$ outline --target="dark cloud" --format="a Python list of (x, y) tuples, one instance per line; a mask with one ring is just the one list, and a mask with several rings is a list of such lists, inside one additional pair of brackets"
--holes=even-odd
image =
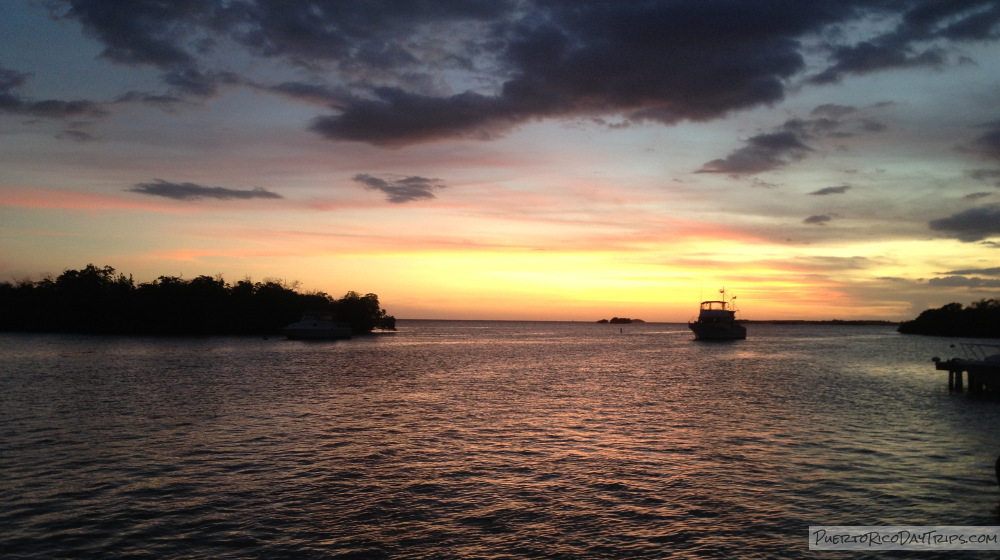
[(232, 82), (225, 71), (204, 71), (200, 58), (211, 50), (217, 33), (235, 32), (228, 26), (237, 24), (236, 14), (242, 11), (242, 2), (229, 3), (221, 1), (179, 0), (164, 2), (157, 0), (132, 0), (125, 5), (98, 0), (62, 0), (50, 4), (67, 6), (63, 11), (53, 8), (58, 17), (78, 20), (84, 26), (84, 30), (102, 43), (104, 47), (101, 57), (119, 64), (134, 66), (146, 65), (164, 69), (163, 82), (178, 93), (198, 97), (210, 97), (216, 94), (219, 85)]
[(823, 188), (808, 194), (812, 195), (823, 196), (827, 195), (836, 194), (843, 194), (850, 190), (852, 186), (846, 185), (840, 185), (842, 186), (829, 187)]
[(91, 101), (81, 100), (73, 101), (51, 100), (22, 102), (19, 112), (38, 117), (49, 118), (67, 118), (88, 117), (97, 118), (107, 116), (108, 112), (99, 104)]
[[(880, 132), (884, 126), (869, 119), (859, 117), (857, 108), (826, 103), (815, 108), (810, 114), (816, 118), (806, 119), (794, 118), (786, 121), (772, 132), (759, 134), (748, 139), (743, 147), (739, 148), (724, 158), (713, 160), (703, 165), (698, 173), (724, 173), (734, 176), (754, 174), (779, 168), (805, 157), (814, 150), (806, 142), (813, 140), (840, 139), (867, 132)], [(825, 191), (812, 194), (831, 194), (836, 191)]]
[(157, 95), (134, 91), (130, 91), (122, 95), (114, 101), (118, 103), (140, 103), (156, 107), (167, 110), (172, 110), (175, 105), (184, 103), (184, 100), (179, 97), (170, 95)]
[(996, 160), (1000, 160), (1000, 122), (988, 125), (993, 129), (977, 138), (973, 143), (973, 149), (982, 155), (990, 159)]
[(165, 74), (164, 78), (164, 82), (179, 92), (199, 97), (209, 97), (216, 94), (218, 86), (218, 79), (214, 76), (205, 74), (193, 68), (189, 68), (181, 70), (172, 71)]
[(339, 103), (344, 98), (343, 94), (333, 90), (327, 86), (320, 84), (314, 84), (298, 82), (286, 82), (271, 86), (263, 86), (262, 88), (291, 98), (321, 105), (333, 105)]
[[(705, 120), (720, 117), (733, 110), (779, 101), (784, 95), (783, 82), (805, 66), (793, 36), (815, 24), (807, 17), (801, 21), (776, 17), (775, 6), (755, 7), (739, 2), (718, 2), (709, 7), (693, 3), (664, 2), (643, 3), (591, 2), (525, 4), (526, 15), (494, 25), (489, 54), (506, 77), (501, 87), (491, 92), (467, 92), (446, 96), (432, 96), (391, 88), (374, 89), (337, 107), (337, 113), (318, 120), (312, 128), (330, 138), (386, 144), (402, 144), (434, 139), (462, 137), (490, 138), (516, 124), (538, 118), (616, 113), (632, 122), (651, 121), (674, 123), (684, 119)], [(781, 32), (774, 33), (766, 24), (782, 20)], [(810, 12), (809, 8), (796, 4), (785, 7), (795, 12)]]
[(996, 195), (995, 193), (985, 192), (976, 192), (972, 193), (962, 196), (963, 199), (971, 200), (975, 200), (983, 198), (988, 198)]
[(961, 41), (974, 40), (986, 40), (1000, 38), (1000, 5), (993, 0), (963, 0), (950, 2), (912, 2), (897, 30), (888, 35), (909, 41), (921, 41), (929, 39), (948, 39)]
[(1000, 4), (989, 0), (968, 0), (956, 2), (921, 2), (906, 15), (905, 27), (911, 30), (911, 38), (919, 40), (928, 37), (962, 41), (969, 40), (994, 40), (1000, 37)]
[(493, 137), (496, 131), (509, 126), (513, 121), (498, 109), (494, 99), (474, 93), (468, 92), (448, 98), (440, 98), (410, 94), (398, 89), (383, 88), (377, 92), (380, 98), (376, 100), (349, 100), (351, 109), (337, 116), (321, 117), (314, 120), (310, 128), (328, 138), (369, 142), (378, 145), (403, 145), (430, 139), (446, 137), (458, 137), (488, 139)]
[(818, 138), (842, 138), (855, 136), (861, 133), (876, 133), (884, 131), (887, 127), (883, 124), (870, 118), (860, 116), (857, 110), (852, 108), (848, 111), (840, 111), (829, 109), (831, 107), (843, 107), (839, 106), (824, 105), (813, 110), (811, 115), (817, 117), (810, 119), (789, 119), (779, 129), (795, 133), (805, 139)]
[(108, 112), (99, 104), (91, 101), (83, 100), (66, 101), (62, 100), (43, 100), (39, 101), (27, 99), (13, 92), (27, 82), (31, 74), (18, 72), (13, 70), (0, 68), (0, 113), (19, 114), (42, 118), (62, 119), (67, 118), (98, 118), (106, 116)]
[(985, 279), (978, 277), (954, 276), (949, 276), (945, 277), (939, 277), (928, 279), (928, 285), (938, 287), (993, 288), (1000, 288), (1000, 280)]
[(732, 175), (754, 174), (778, 168), (788, 164), (790, 160), (800, 159), (813, 149), (803, 143), (796, 134), (786, 131), (756, 135), (748, 139), (746, 145), (730, 154), (723, 159), (717, 159), (704, 164), (698, 173), (724, 173)]
[(256, 188), (249, 190), (230, 189), (221, 187), (208, 187), (188, 182), (182, 183), (174, 183), (158, 179), (151, 183), (139, 183), (126, 190), (148, 195), (170, 198), (177, 200), (189, 200), (203, 198), (217, 199), (221, 200), (262, 198), (269, 199), (279, 199), (284, 197), (276, 193), (260, 188)]
[(117, 63), (132, 65), (146, 64), (167, 68), (194, 67), (196, 58), (187, 42), (199, 26), (208, 23), (213, 11), (219, 8), (212, 2), (202, 2), (198, 0), (174, 0), (170, 2), (151, 0), (133, 0), (126, 5), (98, 0), (66, 0), (60, 4), (69, 6), (61, 15), (81, 22), (87, 32), (100, 41), (104, 46), (101, 56)]
[(870, 119), (861, 119), (861, 127), (863, 131), (868, 132), (874, 133), (881, 132), (885, 131), (887, 128), (885, 124), (880, 122), (875, 121)]
[(802, 138), (837, 136), (841, 134), (839, 131), (842, 125), (841, 121), (830, 118), (823, 117), (814, 119), (791, 119), (785, 122), (779, 129), (794, 134)]
[(968, 175), (975, 180), (986, 182), (995, 181), (996, 186), (1000, 186), (1000, 169), (977, 169), (968, 171)]
[(216, 20), (236, 32), (236, 39), (260, 55), (284, 57), (308, 67), (317, 62), (333, 63), (342, 67), (371, 66), (390, 68), (415, 64), (419, 59), (419, 34), (422, 26), (455, 23), (493, 22), (502, 19), (518, 6), (513, 0), (394, 0), (390, 1), (346, 0), (297, 1), (281, 0), (247, 0), (240, 2), (201, 2), (205, 4), (218, 4)]
[(991, 204), (980, 207), (969, 209), (949, 217), (935, 220), (929, 222), (930, 229), (943, 232), (963, 242), (971, 242), (980, 241), (992, 236), (1000, 234), (1000, 204)]
[[(849, 257), (817, 256), (794, 258), (794, 264), (799, 264), (812, 270), (834, 271), (855, 270), (864, 270), (871, 269), (879, 264), (868, 257), (853, 256)], [(787, 260), (781, 264), (790, 264)]]
[(389, 202), (396, 203), (404, 203), (419, 200), (436, 198), (433, 191), (444, 187), (439, 179), (427, 178), (416, 176), (394, 179), (385, 179), (366, 174), (358, 174), (353, 177), (353, 181), (363, 184), (366, 189), (382, 192), (386, 195)]
[[(819, 54), (829, 54), (830, 66), (813, 78), (818, 84), (890, 68), (945, 65), (947, 41), (997, 40), (1000, 11), (995, 0), (839, 0), (778, 0), (751, 3), (744, 0), (622, 2), (618, 0), (299, 0), (131, 0), (126, 6), (101, 0), (49, 0), (58, 16), (76, 20), (105, 47), (101, 56), (116, 63), (158, 67), (171, 91), (196, 97), (212, 96), (220, 85), (244, 83), (211, 66), (228, 57), (211, 57), (221, 44), (242, 46), (251, 57), (280, 59), (330, 83), (278, 84), (272, 90), (310, 103), (325, 102), (331, 110), (314, 121), (311, 129), (327, 138), (393, 146), (449, 138), (490, 138), (520, 123), (546, 118), (614, 116), (615, 127), (646, 121), (665, 123), (716, 119), (733, 111), (781, 101), (790, 82), (806, 70), (804, 53), (822, 37)], [(861, 39), (841, 29), (872, 29), (871, 20), (894, 22), (884, 31)], [(836, 120), (845, 117), (844, 106), (829, 105), (815, 117)]]
[(813, 215), (803, 220), (803, 223), (807, 224), (818, 225), (825, 225), (833, 219), (827, 215)]
[(86, 142), (93, 141), (94, 137), (86, 132), (70, 129), (59, 133), (56, 137), (60, 139), (67, 139), (79, 142)]
[(774, 183), (767, 182), (755, 177), (751, 183), (751, 187), (755, 188), (759, 188), (770, 189), (778, 187), (778, 185)]
[(932, 48), (915, 53), (907, 42), (893, 42), (863, 42), (856, 45), (837, 48), (833, 53), (834, 64), (823, 72), (812, 78), (812, 82), (818, 84), (834, 83), (840, 81), (845, 74), (865, 74), (892, 68), (901, 68), (919, 66), (939, 67), (945, 65), (946, 57), (942, 49)]
[(30, 76), (30, 74), (18, 72), (13, 70), (0, 68), (0, 94), (6, 94), (10, 92), (10, 90), (23, 86), (27, 81)]
[(811, 111), (810, 116), (823, 117), (833, 119), (838, 119), (857, 112), (859, 110), (852, 106), (848, 106), (836, 104), (824, 104), (816, 107)]
[[(1000, 38), (1000, 5), (994, 0), (970, 0), (947, 2), (929, 0), (902, 2), (896, 5), (902, 9), (895, 14), (900, 16), (895, 27), (880, 35), (851, 45), (830, 46), (832, 65), (811, 79), (815, 83), (827, 83), (839, 81), (847, 74), (866, 74), (882, 70), (915, 67), (938, 67), (947, 63), (947, 53), (945, 49), (932, 44), (936, 41), (974, 41), (995, 40)], [(873, 4), (875, 14), (890, 6)]]
[(964, 275), (962, 276), (972, 275), (995, 276), (1000, 277), (1000, 267), (992, 267), (994, 268), (974, 269), (965, 269), (949, 271), (940, 274), (953, 275)]

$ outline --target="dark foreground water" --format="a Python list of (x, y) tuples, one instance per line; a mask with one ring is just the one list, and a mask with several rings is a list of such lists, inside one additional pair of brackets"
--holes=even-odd
[[(1000, 497), (992, 466), (1000, 450), (1000, 401), (947, 392), (947, 373), (934, 371), (930, 356), (952, 357), (948, 339), (897, 335), (891, 328), (751, 325), (748, 341), (718, 344), (695, 343), (683, 324), (608, 325), (559, 323), (401, 321), (398, 333), (329, 343), (233, 338), (177, 339), (0, 334), (0, 557), (13, 558), (848, 558), (858, 553), (808, 551), (808, 525), (997, 525)], [(895, 554), (933, 559), (933, 552)], [(980, 551), (964, 557), (994, 557)]]

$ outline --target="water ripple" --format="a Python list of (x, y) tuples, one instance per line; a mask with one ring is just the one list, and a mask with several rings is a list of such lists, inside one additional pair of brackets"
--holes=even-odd
[(808, 558), (806, 528), (812, 524), (997, 525), (997, 495), (991, 467), (997, 451), (998, 403), (949, 393), (926, 359), (948, 353), (944, 339), (901, 337), (884, 328), (755, 326), (752, 338), (725, 346), (694, 343), (685, 329), (653, 324), (610, 329), (607, 325), (401, 321), (397, 335), (318, 344), (236, 338), (181, 339), (0, 335), (0, 474), (4, 477), (0, 543), (5, 558), (93, 557), (98, 558)]

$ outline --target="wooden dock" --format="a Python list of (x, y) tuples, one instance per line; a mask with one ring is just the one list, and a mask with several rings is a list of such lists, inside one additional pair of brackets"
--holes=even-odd
[(963, 373), (967, 375), (969, 393), (976, 393), (1000, 391), (1000, 353), (990, 354), (989, 349), (1000, 350), (1000, 345), (980, 344), (961, 344), (973, 358), (954, 358), (945, 361), (935, 357), (933, 361), (937, 370), (949, 371), (949, 390), (963, 391)]

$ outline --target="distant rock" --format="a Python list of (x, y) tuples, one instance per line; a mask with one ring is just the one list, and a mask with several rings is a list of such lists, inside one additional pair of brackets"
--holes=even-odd
[(597, 321), (597, 323), (606, 324), (621, 324), (642, 323), (646, 322), (641, 319), (637, 319), (617, 317), (613, 317), (612, 319), (601, 319)]

